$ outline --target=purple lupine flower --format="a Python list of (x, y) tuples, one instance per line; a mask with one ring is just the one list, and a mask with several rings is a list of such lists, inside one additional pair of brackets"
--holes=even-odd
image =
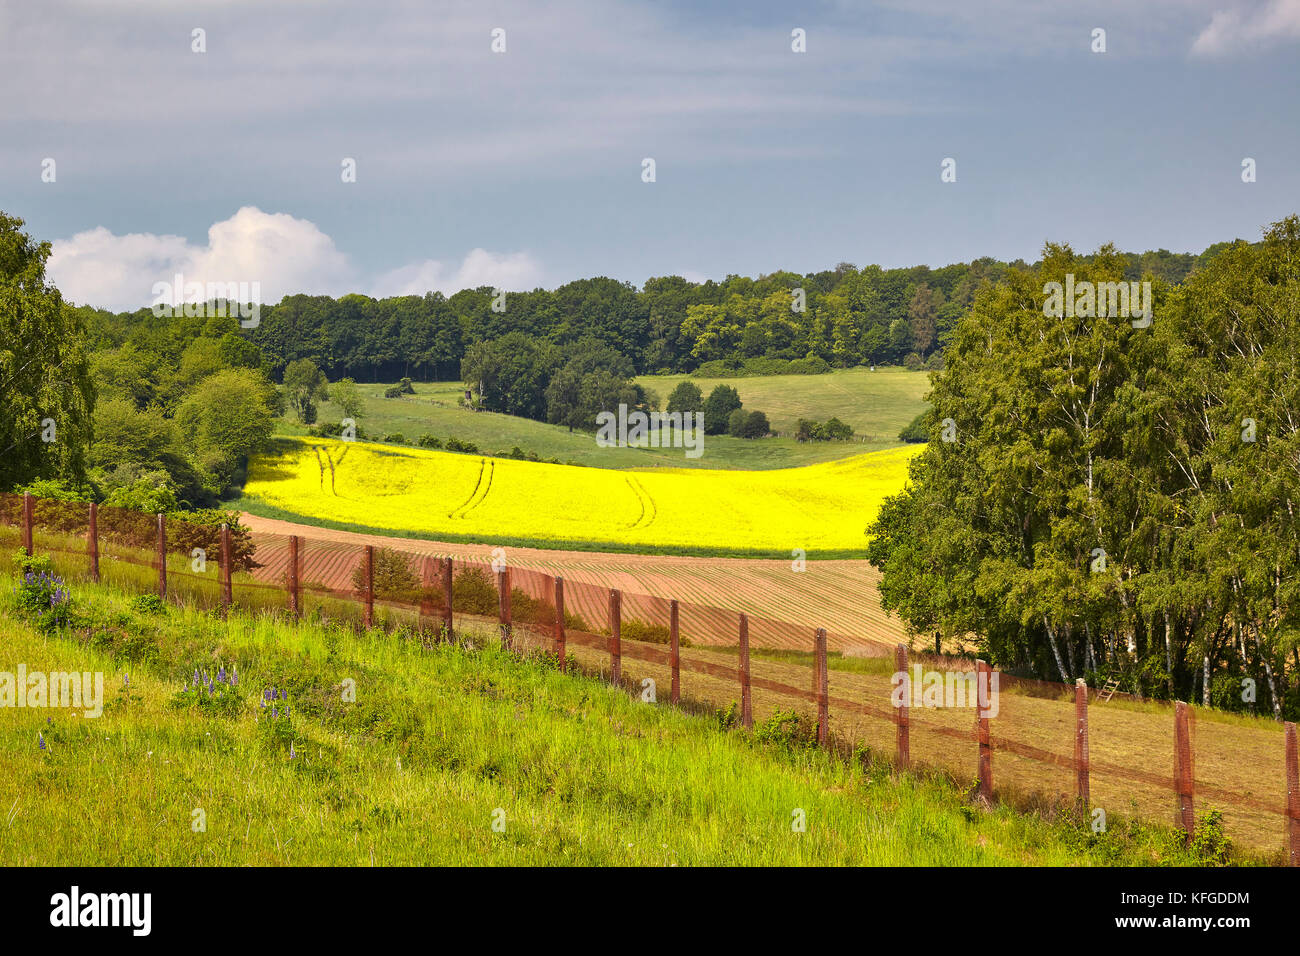
[(285, 717), (289, 717), (290, 713), (290, 708), (286, 705), (285, 709), (284, 710), (284, 715)]
[(226, 682), (226, 675), (225, 671), (224, 666), (220, 667), (216, 678), (217, 682), (222, 683)]
[(266, 708), (266, 702), (264, 699), (262, 702), (261, 700), (260, 708), (264, 711)]
[(194, 672), (193, 679), (193, 683), (197, 686), (200, 682), (200, 676), (197, 667)]
[(124, 673), (124, 687), (129, 690), (129, 673)]
[(38, 731), (38, 745), (39, 749), (43, 751), (47, 749), (45, 741), (42, 733)]
[(272, 717), (277, 719), (278, 715), (277, 708), (274, 705), (272, 708)]

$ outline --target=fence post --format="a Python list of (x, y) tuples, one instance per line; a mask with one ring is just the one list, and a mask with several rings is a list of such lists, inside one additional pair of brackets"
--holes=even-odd
[(366, 544), (364, 552), (363, 574), (364, 588), (364, 626), (367, 630), (373, 627), (374, 595), (374, 546)]
[(446, 633), (445, 638), (450, 641), (452, 639), (454, 618), (452, 602), (453, 598), (453, 558), (447, 557), (443, 561), (442, 582), (444, 597), (444, 614), (443, 626)]
[(33, 553), (33, 500), (30, 493), (25, 492), (23, 496), (23, 544), (26, 555), (30, 557)]
[(828, 676), (827, 653), (827, 631), (819, 627), (815, 634), (815, 650), (813, 693), (817, 703), (817, 741), (823, 748), (829, 744), (828, 709)]
[(752, 728), (753, 724), (751, 683), (750, 682), (750, 650), (747, 614), (741, 613), (739, 619), (739, 679), (741, 690), (741, 725), (746, 728)]
[(1074, 761), (1076, 772), (1076, 795), (1079, 805), (1086, 810), (1090, 801), (1088, 719), (1088, 688), (1085, 680), (1081, 678), (1076, 681), (1075, 694), (1076, 731), (1074, 745)]
[(158, 593), (160, 598), (166, 598), (167, 590), (166, 543), (166, 522), (165, 515), (160, 512), (157, 516), (157, 550), (158, 572)]
[(1296, 723), (1287, 721), (1284, 726), (1284, 735), (1286, 754), (1287, 824), (1287, 830), (1289, 857), (1289, 865), (1293, 867), (1300, 866), (1300, 758), (1297, 753), (1297, 738)]
[(227, 615), (232, 601), (231, 564), (230, 532), (228, 525), (222, 524), (220, 532), (220, 551), (219, 564), (221, 599), (223, 616)]
[[(977, 693), (978, 780), (978, 792), (981, 799), (991, 802), (993, 789), (992, 780), (992, 752), (989, 719), (978, 705), (978, 690)], [(977, 659), (977, 687), (990, 687), (991, 668), (986, 661)]]
[(1175, 707), (1175, 787), (1178, 797), (1178, 824), (1185, 831), (1187, 841), (1191, 841), (1195, 828), (1194, 801), (1194, 769), (1191, 736), (1191, 709), (1185, 702), (1177, 701)]
[(560, 670), (563, 674), (567, 670), (566, 651), (566, 633), (564, 613), (564, 584), (562, 576), (554, 576), (554, 598), (555, 612), (554, 637)]
[(611, 658), (611, 681), (617, 685), (621, 680), (621, 591), (614, 589), (609, 589), (609, 625), (611, 633), (609, 646)]
[(897, 762), (902, 767), (910, 767), (910, 718), (909, 707), (912, 690), (909, 669), (909, 655), (907, 645), (900, 643), (896, 645), (895, 662), (896, 672), (902, 675), (903, 699), (897, 710), (896, 720)]
[(675, 705), (680, 702), (680, 653), (679, 630), (679, 606), (676, 598), (669, 601), (670, 615), (670, 653), (671, 681), (670, 702)]
[(502, 648), (506, 650), (512, 649), (511, 618), (511, 592), (510, 569), (506, 567), (497, 572), (497, 578), (499, 597), (499, 623), (501, 643)]
[(88, 532), (88, 553), (89, 571), (91, 580), (96, 583), (100, 582), (99, 554), (99, 545), (97, 519), (97, 504), (92, 501), (89, 505)]
[(290, 608), (295, 618), (299, 618), (301, 614), (300, 589), (300, 540), (298, 535), (291, 535), (289, 539), (289, 567), (287, 581), (290, 604)]

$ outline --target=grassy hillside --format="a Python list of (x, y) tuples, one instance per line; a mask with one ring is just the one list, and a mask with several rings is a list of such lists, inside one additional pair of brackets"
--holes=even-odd
[(279, 450), (256, 457), (250, 465), (244, 503), (255, 509), (257, 503), (310, 519), (441, 536), (549, 546), (575, 544), (598, 548), (678, 548), (698, 553), (709, 549), (787, 555), (793, 547), (824, 554), (861, 551), (865, 529), (885, 497), (902, 489), (908, 460), (919, 446), (905, 446), (805, 468), (757, 472), (664, 470), (630, 473), (335, 440), (285, 441)]
[[(474, 442), (484, 454), (508, 453), (515, 445), (542, 458), (606, 468), (652, 468), (659, 467), (769, 469), (811, 464), (898, 445), (897, 433), (924, 408), (923, 396), (929, 390), (928, 375), (897, 369), (870, 370), (856, 367), (816, 376), (775, 376), (725, 380), (737, 388), (745, 404), (766, 412), (777, 431), (792, 432), (799, 416), (823, 420), (836, 416), (853, 426), (865, 443), (799, 443), (788, 437), (749, 440), (709, 435), (702, 458), (688, 460), (679, 449), (598, 448), (591, 433), (571, 432), (564, 427), (496, 413), (470, 411), (456, 404), (464, 389), (460, 382), (415, 383), (416, 395), (391, 399), (383, 398), (387, 384), (359, 384), (365, 408), (357, 423), (370, 435), (400, 434), (412, 444), (425, 433)], [(662, 405), (674, 385), (686, 376), (650, 376), (638, 380), (659, 392)], [(277, 424), (280, 435), (300, 435), (306, 432), (290, 415)], [(338, 421), (343, 417), (341, 408), (328, 401), (320, 409), (319, 421)], [(721, 380), (698, 380), (706, 390)]]
[[(6, 756), (0, 791), (7, 824), (0, 832), (0, 863), (7, 865), (561, 864), (640, 865), (787, 864), (1047, 865), (1193, 862), (1168, 831), (1136, 825), (1097, 837), (1075, 823), (973, 808), (951, 785), (860, 761), (847, 763), (771, 726), (759, 735), (721, 729), (716, 719), (671, 710), (580, 676), (561, 675), (545, 660), (520, 659), (496, 650), (487, 634), (462, 633), (458, 645), (422, 643), (392, 635), (234, 615), (229, 619), (168, 605), (156, 610), (104, 586), (76, 585), (72, 591), (80, 626), (46, 638), (19, 619), (8, 578), (0, 598), (0, 669), (103, 671), (106, 703), (102, 717), (89, 719), (62, 709), (0, 708), (0, 744)], [(213, 675), (222, 666), (240, 679), (224, 706), (183, 690), (197, 669)], [(258, 705), (269, 687), (288, 691), (274, 719)], [(355, 702), (342, 699), (348, 680), (355, 682)], [(807, 832), (791, 827), (801, 811)]]

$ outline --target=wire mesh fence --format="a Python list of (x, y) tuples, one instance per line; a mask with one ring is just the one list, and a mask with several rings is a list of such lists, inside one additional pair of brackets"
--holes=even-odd
[(1094, 814), (1149, 817), (1191, 831), (1200, 808), (1222, 809), (1225, 833), (1235, 842), (1268, 851), (1282, 843), (1285, 861), (1300, 866), (1300, 790), (1295, 727), (1210, 712), (1193, 721), (1191, 708), (1116, 696), (1101, 706), (1086, 689), (989, 672), (981, 691), (981, 662), (944, 659), (899, 647), (893, 657), (855, 657), (828, 651), (828, 634), (816, 627), (558, 577), (536, 569), (394, 548), (270, 533), (84, 504), (0, 494), (0, 542), (7, 556), (17, 550), (50, 555), (61, 574), (226, 612), (231, 608), (366, 627), (407, 628), (442, 637), (470, 621), (494, 629), (505, 646), (550, 654), (558, 665), (627, 686), (645, 699), (710, 710), (745, 727), (796, 713), (822, 741), (940, 770), (982, 792), (1085, 805)]

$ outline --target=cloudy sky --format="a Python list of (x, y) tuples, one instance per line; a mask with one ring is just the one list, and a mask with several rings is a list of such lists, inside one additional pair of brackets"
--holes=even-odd
[[(1124, 248), (1196, 251), (1227, 237), (1257, 238), (1262, 225), (1300, 209), (1300, 0), (1101, 0), (1066, 4), (1013, 0), (886, 0), (882, 2), (734, 2), (583, 0), (442, 3), (435, 0), (0, 0), (0, 52), (6, 75), (0, 106), (0, 210), (24, 218), (32, 234), (55, 242), (50, 273), (71, 300), (122, 309), (150, 303), (152, 283), (181, 271), (189, 281), (261, 281), (263, 302), (290, 292), (392, 294), (490, 284), (515, 290), (602, 274), (635, 282), (674, 272), (692, 278), (833, 267), (836, 262), (940, 265), (986, 255), (1032, 259), (1049, 237), (1089, 250), (1110, 239)], [(956, 182), (940, 182), (943, 159), (956, 160)], [(1255, 159), (1257, 182), (1242, 183), (1241, 162)], [(806, 31), (806, 53), (792, 51), (792, 30)], [(642, 182), (643, 159), (655, 159), (655, 182)], [(342, 182), (342, 163), (355, 159), (356, 182)], [(205, 30), (206, 53), (194, 53), (193, 30)], [(505, 53), (492, 51), (494, 29), (505, 30)], [(1105, 29), (1105, 53), (1093, 52), (1095, 28)]]

